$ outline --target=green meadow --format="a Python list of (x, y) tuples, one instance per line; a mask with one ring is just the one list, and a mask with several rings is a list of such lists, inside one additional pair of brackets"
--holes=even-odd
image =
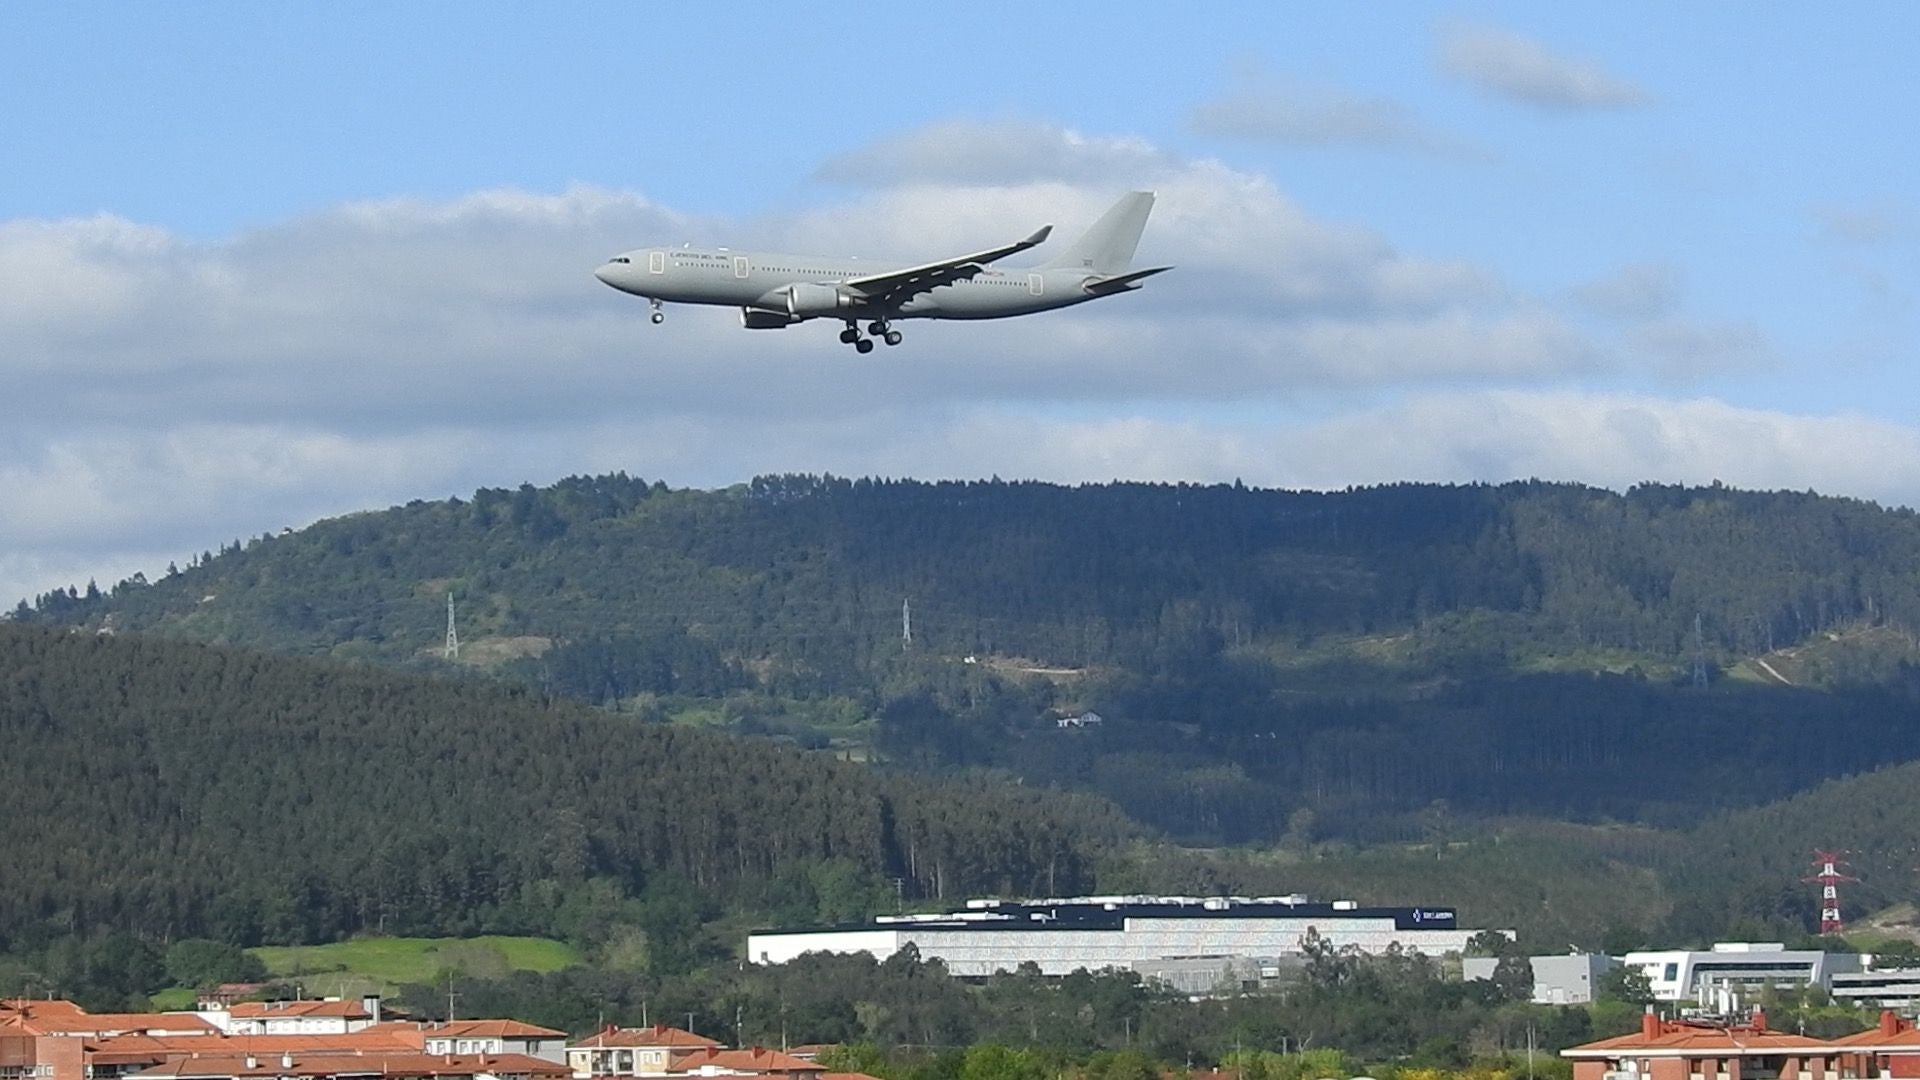
[(363, 938), (317, 946), (265, 946), (248, 950), (265, 964), (272, 977), (299, 982), (307, 996), (351, 996), (369, 993), (390, 994), (406, 983), (435, 983), (449, 972), (476, 978), (497, 978), (513, 971), (551, 972), (582, 963), (580, 955), (566, 943), (542, 938), (493, 935), (473, 938)]

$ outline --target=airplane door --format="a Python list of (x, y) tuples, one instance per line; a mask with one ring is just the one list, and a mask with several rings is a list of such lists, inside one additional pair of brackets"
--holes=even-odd
[(665, 270), (665, 252), (661, 251), (649, 252), (648, 261), (648, 269), (651, 274), (662, 274)]
[(1030, 273), (1028, 276), (1028, 281), (1030, 293), (1035, 296), (1040, 296), (1044, 294), (1044, 276), (1039, 273)]
[(735, 256), (733, 260), (734, 276), (738, 279), (746, 279), (749, 275), (750, 268), (749, 259), (743, 256)]

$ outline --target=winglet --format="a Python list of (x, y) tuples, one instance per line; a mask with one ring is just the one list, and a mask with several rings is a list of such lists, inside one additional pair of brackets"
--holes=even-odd
[(991, 252), (984, 252), (974, 257), (982, 262), (992, 262), (1004, 257), (1029, 250), (1043, 243), (1049, 236), (1053, 227), (1050, 223), (1042, 226), (1024, 239)]

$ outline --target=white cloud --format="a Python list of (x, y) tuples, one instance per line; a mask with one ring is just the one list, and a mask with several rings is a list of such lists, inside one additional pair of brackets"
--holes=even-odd
[(1572, 300), (1587, 310), (1613, 319), (1638, 322), (1671, 314), (1679, 304), (1683, 290), (1681, 276), (1677, 268), (1665, 263), (1642, 263), (1625, 267), (1611, 276), (1581, 285), (1572, 291)]
[(124, 315), (151, 282), (142, 279), (138, 268), (153, 269), (167, 264), (177, 245), (165, 230), (143, 226), (103, 213), (90, 218), (59, 222), (24, 220), (0, 222), (0, 325), (62, 325)]
[(1612, 75), (1594, 63), (1556, 53), (1537, 40), (1512, 31), (1485, 26), (1457, 24), (1443, 29), (1439, 45), (1439, 62), (1444, 71), (1498, 96), (1537, 106), (1568, 110), (1632, 106), (1647, 103), (1649, 95), (1637, 85)]
[[(1376, 370), (1398, 379), (1474, 377), (1475, 363), (1462, 335), (1506, 339), (1520, 312), (1497, 278), (1481, 266), (1405, 255), (1369, 229), (1315, 220), (1267, 180), (1204, 161), (1165, 166), (1141, 258), (1179, 266), (1143, 293), (1084, 309), (988, 327), (909, 327), (910, 349), (857, 361), (818, 326), (779, 333), (744, 333), (730, 312), (682, 308), (660, 329), (645, 325), (643, 306), (594, 282), (589, 272), (614, 250), (678, 237), (802, 250), (892, 252), (914, 259), (1001, 241), (1052, 219), (1068, 237), (1104, 210), (1116, 188), (1055, 182), (982, 187), (917, 184), (864, 193), (851, 201), (753, 225), (689, 218), (632, 196), (583, 187), (554, 195), (495, 190), (443, 203), (395, 200), (358, 204), (202, 245), (118, 221), (15, 223), (0, 231), (0, 265), (37, 290), (32, 309), (0, 317), (0, 377), (39, 414), (127, 424), (278, 424), (377, 434), (432, 423), (548, 424), (559, 419), (703, 409), (740, 414), (855, 411), (905, 397), (1097, 400), (1178, 392), (1155, 372), (1114, 357), (1101, 325), (1143, 315), (1173, 347), (1221, 322), (1239, 322), (1266, 353), (1391, 338), (1395, 362), (1309, 363), (1283, 373), (1224, 361), (1238, 380), (1207, 388), (1211, 396), (1253, 396), (1309, 378), (1349, 384)], [(1515, 363), (1492, 342), (1483, 373), (1511, 375)]]
[[(862, 432), (813, 421), (782, 422), (762, 430), (752, 446), (717, 449), (720, 481), (782, 466), (850, 475), (884, 474), (929, 477), (1036, 477), (1062, 482), (1122, 479), (1220, 481), (1325, 489), (1402, 480), (1497, 481), (1530, 477), (1579, 481), (1619, 489), (1647, 480), (1700, 484), (1717, 480), (1743, 488), (1838, 491), (1902, 505), (1920, 504), (1920, 428), (1853, 414), (1807, 416), (1740, 407), (1714, 398), (1675, 400), (1636, 394), (1497, 390), (1419, 394), (1392, 403), (1340, 411), (1315, 420), (1294, 413), (1250, 418), (1237, 409), (1114, 410), (1068, 417), (1013, 404), (877, 411)], [(609, 428), (599, 438), (630, 451), (684, 437), (703, 438), (699, 420), (667, 431)]]
[(1220, 138), (1254, 140), (1314, 146), (1360, 146), (1405, 151), (1450, 158), (1484, 158), (1485, 151), (1469, 143), (1427, 129), (1409, 108), (1390, 99), (1354, 97), (1340, 92), (1291, 84), (1248, 85), (1196, 106), (1189, 115), (1189, 125), (1199, 134)]
[[(814, 470), (895, 475), (1190, 478), (1332, 485), (1415, 476), (1462, 479), (1538, 473), (1625, 483), (1653, 474), (1645, 440), (1604, 439), (1610, 427), (1582, 416), (1652, 411), (1657, 447), (1740, 425), (1703, 406), (1536, 396), (1579, 379), (1658, 375), (1755, 346), (1737, 326), (1716, 333), (1647, 287), (1621, 342), (1589, 336), (1549, 300), (1522, 295), (1483, 265), (1403, 251), (1374, 229), (1316, 218), (1268, 179), (1212, 161), (1181, 160), (1143, 143), (1026, 126), (1010, 141), (1052, 164), (1013, 182), (938, 176), (925, 154), (834, 204), (749, 222), (689, 216), (632, 194), (582, 187), (556, 193), (491, 191), (446, 201), (396, 199), (359, 203), (203, 243), (112, 217), (0, 223), (0, 392), (16, 406), (0, 442), (0, 599), (145, 568), (232, 540), (360, 508), (614, 468), (679, 484), (725, 484), (765, 471)], [(1068, 238), (1136, 182), (1160, 193), (1140, 259), (1179, 266), (1138, 294), (1022, 320), (906, 325), (907, 345), (860, 357), (834, 341), (830, 325), (748, 333), (729, 310), (672, 308), (665, 326), (648, 325), (645, 305), (601, 286), (590, 273), (610, 253), (649, 243), (691, 241), (924, 258), (1010, 238), (1052, 220)], [(1839, 489), (1869, 476), (1820, 457), (1792, 419), (1759, 416), (1755, 446), (1776, 445), (1777, 474), (1832, 478)], [(990, 147), (1006, 133), (951, 125), (894, 142)], [(1354, 403), (1396, 395), (1410, 403), (1354, 412)], [(1754, 467), (1769, 455), (1750, 447), (1725, 459)]]
[(1574, 306), (1617, 324), (1619, 332), (1615, 349), (1621, 356), (1631, 358), (1640, 369), (1670, 380), (1697, 380), (1701, 377), (1736, 372), (1752, 373), (1774, 367), (1780, 358), (1757, 324), (1749, 320), (1712, 319), (1683, 313), (1684, 284), (1680, 271), (1670, 264), (1649, 262), (1626, 266), (1611, 276), (1583, 284), (1569, 291), (1568, 297)]
[(1215, 163), (1200, 162), (1167, 181), (1152, 227), (1162, 229), (1173, 244), (1169, 261), (1186, 264), (1181, 279), (1245, 312), (1249, 303), (1271, 304), (1286, 315), (1432, 312), (1455, 307), (1499, 304), (1506, 299), (1504, 287), (1493, 272), (1466, 262), (1418, 258), (1397, 251), (1386, 238), (1367, 228), (1316, 220), (1268, 179), (1237, 172)]
[[(1699, 484), (1719, 480), (1738, 487), (1804, 489), (1853, 494), (1904, 505), (1920, 504), (1920, 429), (1860, 415), (1807, 416), (1739, 407), (1716, 399), (1670, 400), (1636, 395), (1498, 391), (1477, 395), (1435, 394), (1390, 407), (1337, 418), (1293, 438), (1328, 448), (1345, 444), (1354, 452), (1338, 471), (1375, 481), (1407, 477), (1495, 480), (1522, 476), (1574, 480), (1617, 488), (1648, 480)], [(1301, 482), (1325, 484), (1329, 480), (1303, 477)]]
[(440, 429), (394, 439), (350, 439), (265, 428), (156, 435), (148, 439), (73, 444), (0, 476), (0, 502), (31, 507), (31, 523), (9, 515), (0, 566), (0, 589), (12, 598), (95, 577), (103, 587), (139, 568), (150, 576), (204, 548), (340, 512), (575, 473), (617, 470), (678, 483), (721, 485), (763, 472), (804, 471), (927, 477), (1034, 477), (1064, 482), (1122, 479), (1224, 481), (1316, 489), (1405, 480), (1567, 479), (1620, 488), (1645, 480), (1844, 492), (1907, 505), (1920, 503), (1920, 429), (1855, 415), (1799, 416), (1702, 399), (1677, 401), (1639, 395), (1492, 390), (1433, 393), (1310, 419), (1290, 410), (1247, 410), (1201, 403), (1056, 411), (1015, 402), (892, 404), (867, 410), (854, 424), (828, 416), (779, 416), (744, 426), (710, 413), (686, 412), (552, 427)]
[[(1115, 479), (1223, 481), (1239, 478), (1258, 485), (1323, 489), (1407, 480), (1496, 482), (1527, 477), (1577, 481), (1619, 489), (1644, 481), (1704, 484), (1717, 480), (1742, 488), (1838, 491), (1897, 505), (1920, 505), (1920, 429), (1856, 414), (1806, 416), (1739, 407), (1713, 398), (1675, 400), (1628, 394), (1494, 391), (1421, 395), (1391, 404), (1334, 414), (1321, 420), (1273, 424), (1200, 414), (1186, 420), (1129, 416), (1066, 422), (1010, 412), (968, 414), (884, 451), (910, 474), (1036, 476), (1067, 482)], [(843, 458), (840, 471), (861, 472), (863, 461)]]
[(1643, 357), (1649, 370), (1671, 378), (1695, 378), (1704, 375), (1763, 369), (1776, 362), (1771, 350), (1757, 326), (1745, 321), (1717, 321), (1668, 317), (1652, 321), (1633, 329), (1626, 338), (1627, 351)]
[(1138, 138), (1091, 136), (1053, 125), (1014, 121), (995, 123), (956, 120), (929, 125), (828, 159), (814, 174), (818, 180), (862, 186), (894, 186), (912, 184), (1016, 185), (1045, 181), (1108, 183), (1139, 183), (1177, 167), (1177, 161), (1154, 146)]
[(478, 432), (424, 431), (401, 435), (352, 437), (336, 432), (263, 425), (187, 425), (150, 431), (120, 431), (53, 441), (35, 453), (0, 464), (0, 503), (10, 511), (0, 522), (0, 545), (17, 549), (52, 543), (102, 551), (136, 534), (163, 546), (210, 544), (235, 538), (206, 536), (206, 522), (230, 516), (241, 505), (258, 509), (254, 533), (274, 525), (301, 525), (319, 516), (364, 508), (369, 500), (396, 499), (457, 471), (459, 463), (482, 451), (485, 436)]

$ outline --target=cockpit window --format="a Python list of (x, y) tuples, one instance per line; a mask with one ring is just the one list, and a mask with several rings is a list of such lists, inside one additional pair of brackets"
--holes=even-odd
[(616, 256), (611, 259), (610, 262), (622, 264), (630, 264), (631, 261), (629, 257), (623, 256)]

